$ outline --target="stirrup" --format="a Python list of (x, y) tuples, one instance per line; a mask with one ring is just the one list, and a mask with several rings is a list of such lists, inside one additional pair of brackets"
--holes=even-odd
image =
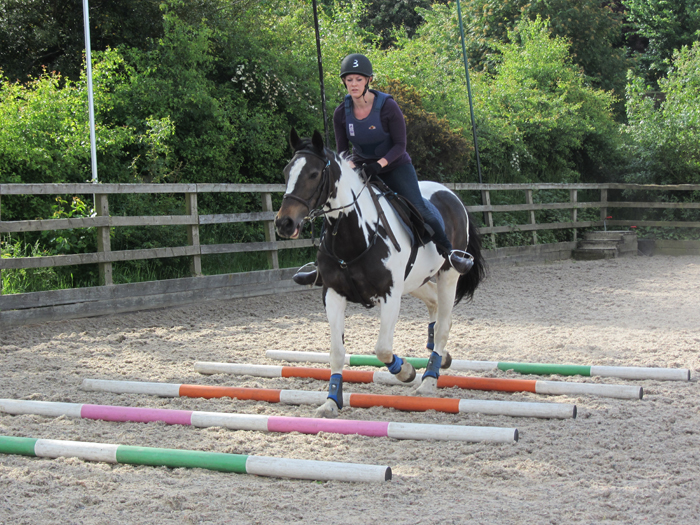
[(462, 275), (468, 273), (474, 264), (474, 257), (466, 251), (462, 250), (452, 250), (447, 258), (448, 262), (456, 271)]
[[(314, 285), (316, 284), (321, 285), (322, 281), (319, 274), (316, 262), (311, 262), (306, 264), (299, 268), (299, 269), (292, 278), (295, 283), (302, 285)], [(309, 266), (314, 267), (310, 270), (304, 270)]]

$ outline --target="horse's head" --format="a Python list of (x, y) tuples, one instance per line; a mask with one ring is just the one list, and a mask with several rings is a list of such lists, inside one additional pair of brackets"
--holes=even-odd
[(276, 216), (275, 225), (278, 234), (282, 237), (296, 239), (301, 232), (302, 223), (312, 210), (319, 208), (326, 202), (330, 188), (330, 165), (332, 157), (325, 148), (321, 134), (316, 130), (311, 140), (299, 138), (295, 129), (291, 130), (290, 143), (294, 151), (294, 156), (284, 170), (286, 189), (282, 205)]

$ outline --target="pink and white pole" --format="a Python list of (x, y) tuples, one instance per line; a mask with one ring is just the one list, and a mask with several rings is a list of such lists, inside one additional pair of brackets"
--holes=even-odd
[(308, 434), (323, 432), (342, 434), (355, 434), (373, 437), (388, 437), (396, 439), (421, 440), (431, 439), (476, 442), (514, 443), (518, 441), (518, 430), (514, 428), (485, 427), (350, 420), (275, 416), (207, 412), (146, 408), (5, 399), (0, 399), (0, 411), (13, 415), (30, 414), (51, 417), (66, 417), (120, 422), (163, 422), (167, 424), (189, 425), (202, 428), (217, 426), (235, 430), (279, 432), (298, 432)]

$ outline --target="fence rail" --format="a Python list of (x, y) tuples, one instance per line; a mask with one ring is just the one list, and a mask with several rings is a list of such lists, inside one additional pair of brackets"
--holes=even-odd
[[(237, 287), (241, 294), (274, 293), (284, 289), (294, 289), (289, 280), (294, 269), (280, 269), (278, 255), (280, 250), (311, 247), (312, 239), (276, 240), (271, 196), (285, 192), (285, 186), (276, 184), (86, 184), (0, 184), (0, 234), (95, 228), (97, 235), (97, 251), (93, 253), (0, 259), (0, 271), (87, 264), (98, 264), (100, 283), (98, 287), (9, 295), (3, 295), (0, 278), (0, 312), (21, 317), (21, 313), (9, 311), (36, 308), (49, 308), (43, 318), (51, 318), (50, 310), (63, 306), (78, 316), (82, 308), (77, 304), (120, 302), (126, 310), (141, 307), (153, 307), (196, 298), (205, 293), (222, 297), (234, 292), (213, 293), (215, 289)], [(604, 227), (636, 227), (700, 228), (700, 221), (656, 220), (612, 220), (609, 215), (611, 209), (655, 209), (700, 210), (700, 203), (657, 200), (652, 202), (609, 200), (610, 191), (657, 193), (700, 191), (700, 185), (646, 185), (607, 183), (597, 184), (446, 184), (451, 190), (480, 193), (481, 205), (468, 206), (471, 212), (483, 218), (482, 234), (488, 237), (493, 248), (498, 247), (497, 234), (530, 231), (533, 244), (538, 244), (537, 233), (555, 230), (570, 230), (575, 243), (578, 229)], [(2, 219), (3, 198), (17, 195), (94, 195), (95, 217), (6, 221)], [(113, 286), (112, 263), (170, 257), (189, 257), (191, 278)], [(181, 226), (187, 229), (187, 246), (112, 251), (110, 241), (110, 229), (140, 226)], [(109, 196), (124, 194), (183, 194), (184, 198), (183, 214), (152, 216), (112, 216), (109, 212)], [(269, 270), (224, 276), (202, 276), (201, 258), (206, 255), (264, 251), (267, 255)], [(199, 214), (197, 196), (209, 193), (251, 193), (260, 195), (261, 210), (245, 213)], [(200, 227), (231, 223), (262, 223), (265, 242), (200, 244)], [(535, 202), (536, 191), (559, 190), (568, 193), (568, 200), (561, 202)], [(492, 204), (494, 192), (524, 195), (524, 204)], [(517, 224), (498, 224), (497, 214), (526, 212), (527, 221)], [(536, 212), (569, 211), (566, 220), (543, 222), (537, 220)], [(582, 202), (577, 198), (582, 191), (598, 193), (599, 200)], [(579, 211), (596, 209), (595, 219), (579, 220)], [(137, 300), (131, 294), (141, 294)]]

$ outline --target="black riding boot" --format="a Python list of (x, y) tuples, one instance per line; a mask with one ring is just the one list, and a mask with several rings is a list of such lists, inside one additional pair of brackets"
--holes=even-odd
[[(313, 285), (322, 286), (323, 284), (321, 277), (319, 273), (315, 262), (311, 263), (308, 263), (300, 268), (297, 272), (293, 277), (293, 281), (298, 284), (303, 285)], [(310, 270), (304, 270), (308, 267), (311, 265), (314, 267)]]
[[(461, 274), (465, 274), (470, 271), (474, 264), (474, 260), (472, 256), (466, 252), (459, 250), (452, 250), (446, 258), (450, 264), (457, 272)], [(462, 254), (466, 255), (468, 257), (464, 257)]]
[(451, 244), (446, 235), (440, 223), (434, 218), (429, 224), (435, 232), (432, 239), (436, 246), (439, 252), (458, 273), (465, 274), (473, 267), (474, 261), (473, 257), (466, 251), (453, 249)]

